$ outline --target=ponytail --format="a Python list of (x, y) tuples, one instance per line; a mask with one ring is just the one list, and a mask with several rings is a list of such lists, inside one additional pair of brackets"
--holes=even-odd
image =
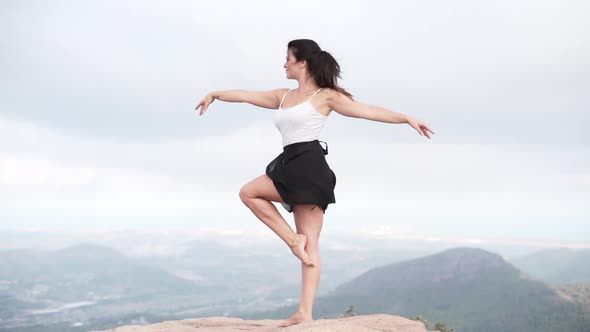
[(306, 60), (308, 65), (308, 70), (317, 85), (321, 88), (329, 88), (338, 91), (352, 99), (352, 95), (344, 89), (339, 86), (337, 81), (340, 76), (340, 67), (335, 58), (328, 52), (320, 49), (319, 45), (315, 41), (307, 39), (300, 39), (296, 40), (293, 40), (288, 43), (288, 48), (291, 48), (297, 61)]

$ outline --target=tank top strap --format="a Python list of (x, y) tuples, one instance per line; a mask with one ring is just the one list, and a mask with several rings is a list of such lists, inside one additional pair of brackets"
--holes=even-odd
[(318, 92), (323, 88), (320, 88), (313, 93), (315, 94), (311, 94), (313, 95), (308, 99), (308, 102), (311, 101), (311, 100), (317, 93)]
[(279, 106), (279, 110), (281, 108), (284, 100), (287, 94), (293, 90), (291, 89), (287, 91), (283, 96)]

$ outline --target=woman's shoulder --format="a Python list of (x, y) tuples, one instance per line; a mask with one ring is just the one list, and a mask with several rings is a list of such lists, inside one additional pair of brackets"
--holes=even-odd
[(345, 94), (338, 90), (331, 88), (322, 88), (322, 89), (318, 94), (322, 93), (324, 97), (329, 103), (338, 100), (344, 99), (348, 99), (348, 98)]
[(323, 98), (328, 99), (333, 99), (339, 93), (338, 91), (328, 87), (324, 87), (326, 88), (321, 88), (321, 89), (318, 93), (319, 96), (320, 94)]
[(277, 98), (280, 100), (290, 91), (293, 89), (285, 88), (278, 88), (268, 91), (269, 92), (273, 94), (275, 98)]
[(328, 96), (338, 97), (343, 96), (347, 97), (346, 96), (343, 92), (333, 88), (325, 87), (326, 88), (321, 88), (321, 91), (318, 93), (322, 93)]
[(278, 88), (274, 90), (273, 91), (282, 97), (284, 95), (294, 89), (284, 88)]
[(294, 89), (284, 88), (278, 88), (271, 90), (273, 92), (281, 94), (281, 93), (283, 94), (289, 91), (293, 90)]

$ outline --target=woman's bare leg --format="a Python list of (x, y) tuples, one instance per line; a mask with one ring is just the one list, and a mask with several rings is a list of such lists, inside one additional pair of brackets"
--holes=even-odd
[(257, 217), (280, 237), (284, 241), (288, 244), (294, 254), (301, 260), (303, 265), (311, 265), (315, 264), (314, 260), (310, 257), (305, 248), (308, 243), (307, 235), (301, 234), (297, 234), (288, 224), (271, 201), (279, 202), (283, 202), (271, 179), (265, 174), (256, 178), (242, 187), (239, 193), (240, 198), (244, 203)]
[(289, 326), (303, 322), (313, 320), (312, 311), (320, 279), (321, 263), (319, 249), (319, 237), (323, 223), (323, 210), (317, 206), (313, 205), (295, 205), (293, 211), (295, 218), (297, 232), (306, 235), (308, 239), (306, 249), (309, 254), (316, 264), (312, 266), (301, 265), (302, 271), (302, 276), (301, 297), (298, 309), (290, 318), (280, 324), (281, 327)]

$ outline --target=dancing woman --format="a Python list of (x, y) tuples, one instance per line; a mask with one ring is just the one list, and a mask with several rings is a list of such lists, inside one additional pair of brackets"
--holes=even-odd
[[(283, 151), (267, 165), (265, 172), (242, 187), (238, 195), (245, 205), (289, 246), (294, 255), (301, 260), (302, 274), (301, 298), (298, 310), (288, 319), (279, 325), (284, 327), (312, 320), (312, 309), (320, 278), (319, 237), (325, 212), (329, 204), (335, 203), (334, 189), (336, 184), (336, 176), (324, 158), (328, 151), (328, 145), (324, 148), (318, 139), (320, 132), (332, 111), (350, 117), (397, 124), (407, 123), (421, 135), (430, 139), (429, 132), (435, 134), (425, 123), (405, 114), (388, 110), (380, 107), (355, 101), (350, 93), (338, 86), (337, 81), (340, 76), (340, 67), (331, 54), (321, 49), (317, 43), (308, 39), (299, 39), (288, 42), (285, 67), (287, 79), (294, 79), (299, 83), (296, 89), (278, 89), (266, 91), (255, 91), (233, 90), (211, 92), (196, 106), (202, 116), (214, 100), (229, 102), (245, 102), (264, 108), (274, 109), (273, 122), (280, 132), (283, 140)], [(279, 202), (289, 213), (293, 213), (296, 229), (295, 233), (272, 202)]]

